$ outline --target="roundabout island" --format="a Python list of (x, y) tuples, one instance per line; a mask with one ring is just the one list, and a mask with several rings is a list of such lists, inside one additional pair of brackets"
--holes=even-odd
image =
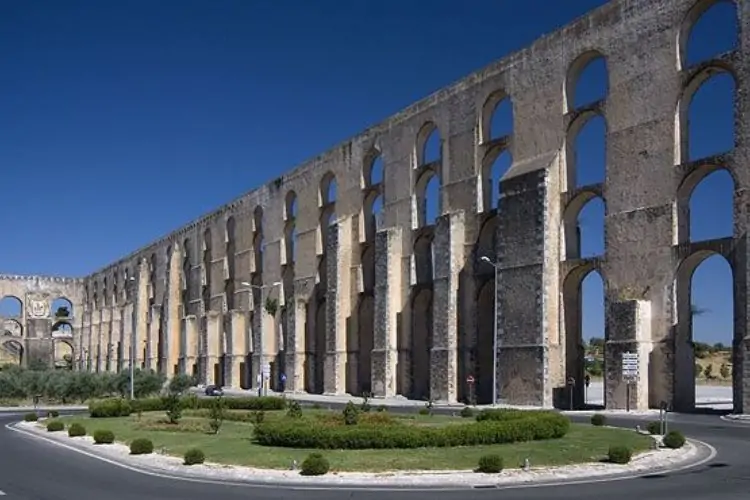
[(714, 457), (712, 448), (699, 441), (685, 439), (678, 428), (661, 437), (658, 422), (642, 421), (639, 430), (608, 425), (608, 417), (601, 413), (578, 419), (553, 411), (510, 409), (469, 409), (440, 413), (431, 406), (396, 410), (373, 405), (366, 401), (325, 408), (319, 405), (302, 406), (296, 401), (278, 397), (202, 398), (191, 395), (132, 400), (112, 398), (90, 402), (87, 414), (59, 416), (56, 412), (36, 412), (24, 414), (24, 420), (8, 427), (23, 433), (138, 472), (184, 480), (284, 488), (333, 488), (363, 490), (390, 489), (411, 490), (501, 489), (623, 479), (696, 467)]

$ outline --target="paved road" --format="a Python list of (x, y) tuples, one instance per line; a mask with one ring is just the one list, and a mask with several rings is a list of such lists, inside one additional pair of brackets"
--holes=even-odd
[[(701, 407), (710, 407), (718, 409), (732, 409), (732, 390), (731, 386), (702, 385), (696, 385), (696, 404)], [(604, 402), (604, 390), (602, 381), (592, 381), (590, 386), (587, 391), (586, 398), (588, 403), (594, 405), (602, 405)]]
[[(329, 500), (381, 500), (384, 494), (391, 500), (418, 500), (513, 499), (524, 500), (561, 499), (632, 500), (635, 496), (641, 500), (712, 500), (747, 500), (750, 483), (750, 426), (721, 421), (715, 416), (674, 416), (675, 424), (692, 436), (709, 441), (718, 449), (719, 454), (713, 462), (688, 471), (616, 482), (508, 490), (485, 489), (465, 491), (398, 491), (394, 492), (322, 490), (306, 491), (205, 484), (154, 477), (123, 469), (5, 429), (4, 424), (18, 419), (20, 415), (0, 415), (0, 489), (8, 500), (100, 500), (104, 498), (115, 500), (185, 500), (213, 498), (224, 500), (246, 499)], [(633, 420), (611, 419), (612, 424), (634, 424)]]

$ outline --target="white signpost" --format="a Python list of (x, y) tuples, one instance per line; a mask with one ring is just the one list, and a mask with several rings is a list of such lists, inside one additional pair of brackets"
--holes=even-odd
[(622, 355), (622, 376), (626, 384), (626, 411), (630, 412), (630, 386), (632, 382), (637, 381), (639, 374), (639, 356), (637, 352), (624, 352)]
[(270, 375), (271, 371), (269, 362), (262, 365), (262, 380), (263, 396), (267, 395), (268, 385), (270, 379)]

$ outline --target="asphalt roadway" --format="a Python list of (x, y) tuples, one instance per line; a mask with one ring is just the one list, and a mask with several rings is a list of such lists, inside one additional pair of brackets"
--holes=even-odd
[[(641, 500), (675, 500), (698, 499), (747, 500), (750, 494), (750, 425), (725, 421), (714, 415), (672, 415), (672, 425), (692, 437), (711, 444), (719, 452), (711, 462), (684, 471), (664, 474), (653, 474), (632, 479), (581, 484), (499, 489), (433, 490), (424, 491), (395, 490), (347, 490), (336, 488), (305, 490), (277, 487), (205, 483), (155, 476), (125, 469), (8, 429), (5, 424), (20, 420), (21, 414), (1, 414), (0, 419), (0, 490), (7, 500), (102, 500), (204, 500), (265, 499), (306, 500), (382, 499), (385, 494), (392, 500), (402, 499), (417, 500), (516, 499), (520, 500), (553, 499), (632, 500), (635, 496)], [(610, 418), (611, 425), (633, 426), (644, 422), (643, 418)]]

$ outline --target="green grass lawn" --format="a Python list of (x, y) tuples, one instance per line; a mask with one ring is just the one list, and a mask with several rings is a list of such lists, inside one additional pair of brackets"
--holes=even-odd
[[(596, 427), (586, 424), (572, 424), (570, 432), (561, 439), (510, 444), (469, 447), (373, 450), (323, 450), (334, 471), (364, 471), (473, 469), (482, 455), (493, 453), (503, 457), (506, 468), (517, 468), (527, 456), (533, 466), (567, 464), (598, 461), (605, 456), (610, 445), (625, 445), (637, 452), (648, 450), (652, 439), (629, 430)], [(253, 425), (248, 422), (225, 421), (218, 435), (208, 433), (208, 421), (201, 413), (187, 411), (177, 426), (165, 423), (164, 412), (146, 413), (123, 418), (99, 419), (64, 417), (66, 423), (79, 422), (85, 426), (89, 435), (99, 428), (113, 431), (118, 442), (128, 443), (136, 437), (145, 437), (151, 439), (157, 451), (163, 449), (170, 455), (182, 456), (189, 448), (197, 447), (204, 451), (208, 462), (253, 466), (263, 468), (288, 469), (294, 459), (299, 463), (314, 450), (265, 447), (252, 443)], [(468, 421), (459, 417), (441, 416), (409, 415), (404, 417), (393, 415), (407, 425), (442, 425)], [(305, 410), (305, 419), (328, 418), (334, 412)], [(266, 419), (282, 418), (285, 412), (266, 412)], [(252, 412), (232, 412), (235, 419)]]

